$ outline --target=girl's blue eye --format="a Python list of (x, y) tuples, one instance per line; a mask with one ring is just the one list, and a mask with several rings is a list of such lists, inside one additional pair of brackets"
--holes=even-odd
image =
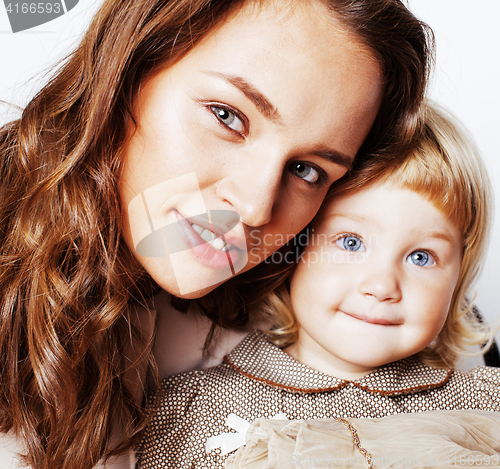
[(429, 267), (435, 264), (435, 262), (433, 258), (430, 254), (425, 251), (415, 251), (407, 257), (406, 261), (413, 264), (417, 266), (425, 267)]
[(237, 117), (234, 112), (222, 107), (214, 106), (210, 106), (210, 109), (219, 120), (222, 123), (231, 129), (241, 134), (244, 132), (244, 125), (240, 118)]
[(351, 251), (362, 252), (366, 250), (364, 245), (360, 238), (352, 235), (348, 235), (336, 240), (336, 244), (341, 248), (347, 251)]
[(300, 162), (298, 163), (291, 164), (290, 171), (294, 174), (300, 178), (310, 183), (314, 184), (319, 180), (320, 176), (317, 170), (311, 166), (305, 163)]

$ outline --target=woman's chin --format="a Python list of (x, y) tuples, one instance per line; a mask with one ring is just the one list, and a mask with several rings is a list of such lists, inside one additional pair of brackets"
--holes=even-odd
[(194, 299), (199, 298), (209, 293), (227, 280), (249, 268), (246, 256), (240, 256), (239, 262), (235, 265), (231, 264), (226, 258), (226, 265), (213, 265), (208, 262), (204, 263), (193, 256), (190, 250), (185, 250), (162, 258), (136, 256), (139, 260), (143, 267), (155, 282), (163, 289), (175, 296), (186, 299)]
[[(181, 291), (178, 286), (174, 287), (173, 289), (171, 285), (162, 286), (162, 288), (170, 293), (175, 296), (182, 299), (191, 300), (198, 299), (208, 294), (224, 282), (223, 281), (218, 284), (203, 288), (193, 291)], [(195, 288), (195, 286), (192, 287)]]
[(184, 265), (177, 265), (173, 269), (171, 264), (164, 259), (163, 262), (156, 259), (148, 259), (143, 265), (148, 273), (152, 278), (162, 289), (179, 298), (186, 299), (196, 299), (205, 296), (227, 280), (232, 275), (221, 275), (219, 272), (204, 268), (195, 268), (187, 263)]

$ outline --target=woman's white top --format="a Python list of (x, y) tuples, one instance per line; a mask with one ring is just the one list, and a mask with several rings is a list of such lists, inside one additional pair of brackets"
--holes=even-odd
[[(170, 295), (163, 290), (149, 299), (146, 306), (136, 304), (132, 306), (132, 320), (139, 325), (146, 335), (152, 335), (156, 328), (156, 336), (153, 350), (162, 378), (185, 371), (197, 369), (205, 369), (222, 363), (222, 358), (244, 339), (255, 325), (244, 331), (238, 331), (220, 330), (208, 355), (204, 356), (203, 351), (204, 344), (211, 325), (210, 320), (192, 308), (186, 313), (182, 313), (170, 306)], [(0, 435), (0, 468), (5, 469), (19, 469), (23, 467), (17, 459), (16, 455), (22, 451), (22, 447), (16, 437), (10, 433)], [(135, 469), (135, 455), (131, 452), (111, 459), (104, 465), (98, 465), (95, 469)], [(137, 393), (141, 393), (140, 385)], [(136, 380), (137, 376), (130, 378)]]

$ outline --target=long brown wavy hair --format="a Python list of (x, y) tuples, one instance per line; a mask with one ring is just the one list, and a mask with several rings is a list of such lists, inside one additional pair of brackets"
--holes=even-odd
[[(14, 431), (23, 442), (26, 450), (25, 462), (35, 469), (90, 469), (104, 456), (123, 451), (135, 443), (148, 418), (136, 397), (128, 373), (145, 366), (157, 377), (150, 346), (133, 324), (129, 304), (140, 297), (140, 282), (146, 276), (122, 241), (121, 211), (118, 189), (126, 126), (134, 122), (133, 103), (141, 84), (188, 53), (200, 40), (242, 6), (245, 0), (106, 0), (77, 49), (63, 62), (51, 80), (28, 105), (20, 118), (0, 130), (0, 431)], [(432, 35), (427, 26), (416, 19), (399, 0), (319, 0), (374, 50), (384, 76), (384, 95), (377, 119), (357, 158), (361, 160), (376, 155), (401, 154), (414, 146), (420, 130), (420, 104), (425, 93), (432, 48)], [(289, 266), (266, 263), (230, 281), (199, 301), (202, 311), (220, 326), (235, 327), (248, 320), (248, 307), (281, 282)]]

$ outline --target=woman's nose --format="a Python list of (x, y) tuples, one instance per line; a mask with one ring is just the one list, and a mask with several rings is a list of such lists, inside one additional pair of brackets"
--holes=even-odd
[(284, 169), (283, 160), (276, 157), (264, 158), (262, 154), (260, 158), (249, 158), (249, 164), (241, 166), (237, 165), (230, 169), (228, 175), (218, 182), (217, 194), (220, 199), (230, 204), (237, 210), (241, 217), (241, 221), (248, 226), (257, 227), (265, 225), (271, 221), (273, 209), (279, 194)]
[(388, 263), (383, 265), (373, 266), (365, 265), (364, 272), (359, 286), (360, 288), (360, 292), (365, 296), (374, 298), (380, 301), (396, 302), (402, 299), (402, 293), (400, 281), (400, 276), (395, 265)]

